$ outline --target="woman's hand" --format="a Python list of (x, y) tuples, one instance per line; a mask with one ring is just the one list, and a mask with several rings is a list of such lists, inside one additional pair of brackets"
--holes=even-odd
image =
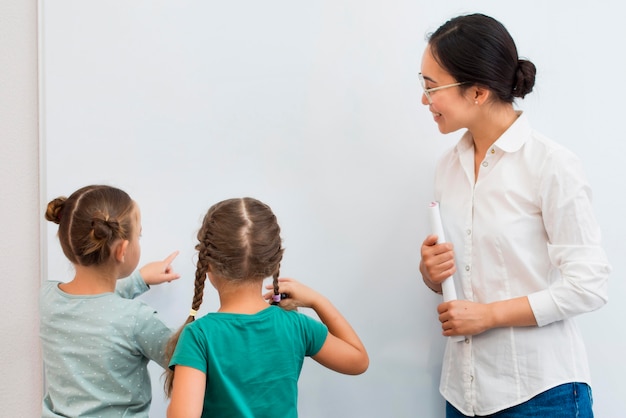
[(457, 300), (441, 303), (437, 308), (444, 336), (463, 335), (467, 336), (480, 334), (492, 328), (503, 327), (537, 326), (537, 324), (527, 296), (526, 296), (484, 304), (465, 300)]
[(429, 235), (424, 241), (421, 247), (421, 255), (420, 272), (430, 281), (437, 284), (441, 284), (444, 280), (453, 275), (456, 271), (453, 247), (452, 243), (445, 243), (437, 244), (437, 235)]
[(456, 271), (453, 247), (452, 243), (445, 243), (437, 244), (437, 235), (429, 235), (422, 244), (421, 249), (421, 259), (419, 268), (425, 283), (430, 289), (437, 293), (441, 293), (441, 283), (446, 279), (452, 276)]
[(444, 336), (451, 336), (462, 335), (467, 336), (480, 334), (492, 327), (493, 322), (491, 310), (488, 305), (464, 300), (457, 300), (441, 303), (437, 308)]

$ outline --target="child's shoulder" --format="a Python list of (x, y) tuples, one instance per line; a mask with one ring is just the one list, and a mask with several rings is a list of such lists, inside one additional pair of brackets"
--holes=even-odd
[(58, 281), (48, 280), (43, 280), (42, 282), (39, 290), (40, 294), (45, 294), (50, 293), (56, 291), (55, 289), (58, 289), (58, 285), (62, 283), (63, 282)]
[(240, 323), (248, 324), (251, 326), (255, 323), (267, 323), (268, 321), (289, 322), (297, 322), (315, 320), (312, 318), (295, 310), (286, 310), (277, 306), (268, 306), (268, 307), (254, 314), (211, 312), (204, 315), (188, 325), (193, 328), (199, 328), (221, 324)]

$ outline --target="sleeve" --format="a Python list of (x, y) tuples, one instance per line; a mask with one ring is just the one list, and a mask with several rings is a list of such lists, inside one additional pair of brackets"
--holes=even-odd
[(116, 282), (116, 286), (115, 293), (122, 297), (126, 299), (133, 299), (149, 290), (149, 286), (145, 283), (139, 271), (140, 270), (135, 270), (130, 276), (126, 278), (120, 279)]
[(565, 149), (558, 149), (550, 155), (541, 171), (541, 183), (539, 187), (543, 220), (548, 237), (548, 255), (552, 264), (559, 273), (546, 290), (529, 295), (529, 300), (539, 327), (547, 324), (600, 308), (608, 301), (608, 279), (611, 269), (606, 255), (601, 246), (600, 230), (593, 213), (591, 201), (591, 190), (584, 176), (581, 162), (574, 154)]
[(190, 326), (192, 323), (185, 326), (181, 333), (169, 366), (173, 371), (176, 365), (180, 365), (194, 368), (201, 371), (206, 374), (208, 361), (207, 355), (208, 351), (207, 340), (197, 328)]
[(134, 335), (136, 343), (139, 349), (144, 356), (160, 365), (161, 367), (166, 368), (167, 364), (165, 356), (165, 346), (174, 332), (162, 321), (157, 313), (153, 308), (141, 301), (140, 301), (134, 329)]
[(297, 313), (300, 317), (301, 322), (306, 335), (306, 339), (305, 356), (315, 356), (321, 349), (325, 342), (328, 335), (328, 329), (326, 325), (304, 314)]

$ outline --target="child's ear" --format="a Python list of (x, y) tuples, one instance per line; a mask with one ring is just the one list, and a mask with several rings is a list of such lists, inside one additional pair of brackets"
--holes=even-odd
[(120, 263), (125, 261), (125, 253), (129, 244), (129, 240), (122, 240), (115, 244), (114, 249), (114, 256), (116, 261), (120, 262)]

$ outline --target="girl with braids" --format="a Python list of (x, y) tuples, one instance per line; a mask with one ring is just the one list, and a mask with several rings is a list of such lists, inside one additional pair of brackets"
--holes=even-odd
[[(332, 303), (320, 294), (292, 279), (278, 279), (283, 250), (277, 219), (268, 206), (252, 198), (224, 200), (209, 209), (198, 235), (198, 256), (194, 296), (190, 315), (185, 325), (171, 341), (168, 352), (174, 351), (166, 379), (166, 392), (171, 398), (167, 417), (273, 417), (297, 417), (297, 382), (305, 356), (310, 356), (319, 363), (338, 372), (352, 375), (363, 373), (369, 365), (368, 355), (358, 336)], [(220, 306), (217, 312), (208, 314), (193, 322), (202, 302), (206, 278), (219, 293)], [(299, 307), (313, 308), (321, 322), (295, 311)], [(273, 276), (272, 290), (263, 295), (263, 279)]]
[(536, 67), (532, 62), (519, 58), (514, 41), (501, 23), (480, 13), (452, 18), (431, 35), (423, 57), (420, 77), (424, 91), (421, 102), (429, 108), (442, 134), (466, 129), (459, 142), (440, 159), (435, 172), (435, 200), (440, 202), (443, 225), (449, 243), (438, 244), (436, 235), (427, 236), (422, 245), (420, 269), (426, 286), (440, 293), (442, 281), (459, 271), (456, 277), (460, 299), (441, 303), (438, 312), (444, 336), (466, 336), (459, 342), (449, 339), (444, 354), (440, 390), (447, 402), (446, 417), (486, 416), (502, 418), (535, 417), (593, 417), (590, 376), (583, 340), (574, 320), (575, 316), (601, 307), (607, 302), (607, 284), (610, 267), (601, 245), (600, 230), (593, 213), (590, 190), (578, 158), (565, 148), (533, 130), (525, 114), (515, 109), (512, 102), (531, 92), (535, 82)]
[(151, 389), (147, 366), (148, 360), (154, 360), (163, 367), (167, 366), (164, 354), (165, 345), (173, 332), (159, 319), (154, 310), (134, 297), (148, 290), (148, 286), (178, 279), (179, 275), (172, 271), (171, 263), (178, 253), (173, 253), (164, 260), (150, 263), (134, 273), (140, 257), (141, 218), (137, 204), (124, 191), (108, 186), (93, 185), (79, 189), (68, 198), (60, 197), (49, 202), (45, 215), (46, 219), (59, 225), (58, 236), (64, 253), (74, 266), (75, 274), (72, 280), (66, 283), (49, 280), (42, 285), (40, 296), (40, 332), (45, 370), (46, 392), (43, 402), (42, 417), (148, 417), (151, 398)]

